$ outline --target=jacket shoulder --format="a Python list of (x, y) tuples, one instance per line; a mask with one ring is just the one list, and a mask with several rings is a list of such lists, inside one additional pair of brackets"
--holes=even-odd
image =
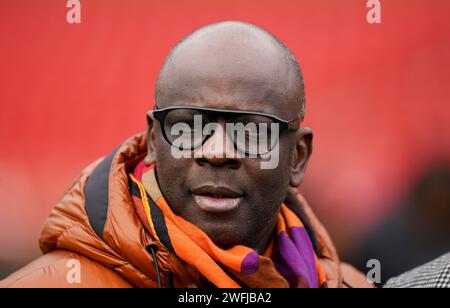
[(132, 285), (114, 271), (94, 261), (76, 253), (62, 250), (57, 250), (48, 253), (40, 257), (0, 282), (0, 288), (107, 288), (121, 288), (132, 287)]
[(390, 279), (383, 288), (450, 288), (450, 253), (449, 253), (441, 257), (422, 266), (416, 268), (403, 274), (398, 277)]

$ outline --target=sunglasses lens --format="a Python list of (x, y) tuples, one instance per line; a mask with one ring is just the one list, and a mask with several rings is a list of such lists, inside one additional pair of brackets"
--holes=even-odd
[(204, 125), (208, 122), (207, 117), (202, 113), (200, 111), (188, 109), (176, 109), (168, 112), (165, 118), (163, 126), (164, 126), (164, 131), (169, 143), (178, 148), (183, 149), (193, 149), (201, 145), (204, 141), (203, 130)]
[(277, 132), (276, 127), (279, 123), (274, 123), (271, 118), (259, 115), (243, 115), (235, 119), (235, 143), (238, 150), (247, 154), (254, 155), (260, 155), (271, 151), (278, 141), (279, 134)]

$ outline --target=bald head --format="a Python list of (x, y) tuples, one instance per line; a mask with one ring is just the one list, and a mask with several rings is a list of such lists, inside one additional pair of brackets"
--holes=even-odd
[(294, 56), (285, 45), (270, 33), (254, 25), (241, 22), (222, 22), (209, 25), (194, 31), (177, 44), (165, 61), (157, 80), (155, 90), (155, 103), (160, 108), (176, 105), (190, 105), (214, 108), (235, 109), (266, 112), (274, 114), (289, 120), (294, 114), (303, 117), (305, 106), (305, 97), (303, 80), (300, 68)]

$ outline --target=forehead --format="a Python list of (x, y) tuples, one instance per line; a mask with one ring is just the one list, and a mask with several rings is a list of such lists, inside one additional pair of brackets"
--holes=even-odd
[(161, 75), (155, 97), (157, 105), (161, 108), (179, 105), (264, 112), (287, 118), (298, 112), (298, 104), (299, 88), (295, 86), (292, 69), (280, 47), (266, 40), (251, 39), (253, 40), (232, 39), (215, 41), (208, 38), (196, 41), (183, 45), (174, 52)]

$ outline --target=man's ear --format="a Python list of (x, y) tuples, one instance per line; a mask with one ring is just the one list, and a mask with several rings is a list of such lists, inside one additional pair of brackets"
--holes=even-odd
[(147, 166), (155, 162), (156, 161), (155, 142), (155, 137), (154, 130), (155, 120), (153, 116), (151, 111), (150, 110), (147, 114), (147, 154), (144, 161)]
[(298, 187), (302, 182), (307, 165), (308, 162), (312, 153), (312, 148), (313, 134), (310, 128), (301, 128), (297, 133), (297, 140), (296, 147), (294, 151), (291, 173), (290, 184), (293, 187)]

